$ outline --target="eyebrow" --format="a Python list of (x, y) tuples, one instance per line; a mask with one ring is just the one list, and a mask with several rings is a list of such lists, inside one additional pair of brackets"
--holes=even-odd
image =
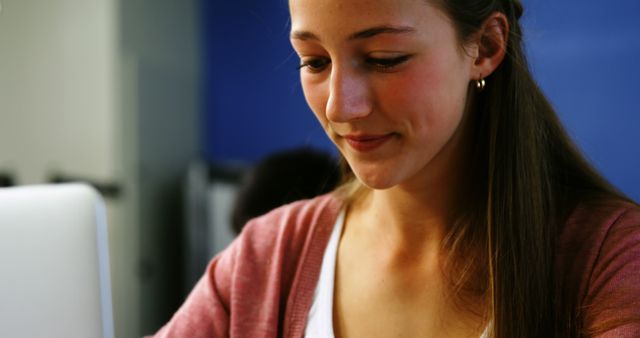
[[(412, 33), (416, 31), (412, 27), (404, 26), (388, 26), (384, 25), (370, 28), (357, 32), (349, 36), (348, 40), (358, 40), (370, 38), (382, 34), (397, 34)], [(313, 33), (308, 31), (293, 31), (290, 36), (291, 39), (302, 40), (313, 40), (320, 41), (319, 37)]]

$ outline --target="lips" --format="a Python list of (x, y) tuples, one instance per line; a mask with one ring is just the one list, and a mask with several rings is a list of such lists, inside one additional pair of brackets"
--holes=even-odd
[(373, 135), (367, 135), (363, 134), (359, 135), (345, 135), (344, 138), (346, 140), (350, 147), (359, 152), (369, 152), (379, 148), (386, 143), (391, 140), (394, 135), (393, 132), (389, 134)]

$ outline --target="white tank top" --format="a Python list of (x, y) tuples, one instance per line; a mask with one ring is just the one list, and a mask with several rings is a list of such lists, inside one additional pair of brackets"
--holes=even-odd
[(334, 338), (333, 325), (333, 301), (335, 273), (335, 269), (338, 245), (343, 228), (345, 211), (343, 209), (340, 213), (333, 228), (332, 232), (323, 257), (320, 274), (317, 286), (314, 292), (313, 301), (308, 317), (305, 332), (305, 338)]
[[(334, 292), (335, 270), (337, 255), (337, 250), (341, 235), (344, 222), (345, 212), (344, 208), (340, 213), (333, 228), (330, 238), (324, 253), (318, 283), (314, 292), (313, 301), (309, 312), (305, 330), (304, 338), (335, 338), (333, 328), (333, 298)], [(488, 333), (490, 326), (489, 324), (480, 338), (488, 338)]]

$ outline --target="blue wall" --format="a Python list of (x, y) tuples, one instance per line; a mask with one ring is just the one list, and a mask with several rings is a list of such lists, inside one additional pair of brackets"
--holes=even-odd
[[(591, 1), (587, 0), (556, 1), (542, 0), (524, 0), (525, 10), (523, 21), (530, 59), (535, 76), (556, 108), (570, 133), (592, 161), (611, 181), (635, 199), (640, 200), (640, 112), (637, 101), (640, 78), (640, 22), (637, 18), (640, 11), (640, 0)], [(218, 2), (204, 0), (203, 4), (204, 28), (205, 109), (203, 119), (204, 151), (208, 160), (219, 162), (241, 161), (252, 162), (275, 150), (303, 145), (311, 145), (326, 149), (333, 149), (305, 103), (298, 80), (297, 59), (288, 43), (288, 16), (286, 0), (242, 0)]]
[(640, 109), (638, 105), (640, 82), (640, 1), (634, 0), (610, 0), (606, 1), (582, 0), (563, 1), (525, 0), (525, 13), (523, 17), (530, 58), (535, 77), (556, 108), (567, 129), (595, 166), (617, 186), (636, 200), (640, 202)]
[(205, 106), (203, 140), (205, 154), (208, 160), (220, 162), (252, 162), (276, 150), (304, 145), (309, 145), (333, 151), (333, 147), (305, 102), (299, 80), (297, 66), (299, 61), (289, 44), (288, 6), (286, 0), (252, 0), (212, 1), (204, 0), (204, 70)]

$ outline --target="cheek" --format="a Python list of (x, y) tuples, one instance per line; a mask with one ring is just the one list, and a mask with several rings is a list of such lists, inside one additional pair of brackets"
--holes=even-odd
[(315, 83), (311, 81), (303, 79), (302, 77), (301, 82), (302, 86), (304, 95), (307, 103), (314, 114), (321, 124), (326, 128), (328, 121), (326, 117), (325, 112), (326, 105), (328, 98), (328, 93), (324, 89), (325, 86), (321, 83)]
[[(464, 110), (467, 86), (463, 74), (455, 70), (439, 64), (430, 64), (425, 62), (405, 72), (401, 75), (390, 77), (379, 86), (379, 92), (385, 99), (378, 103), (385, 106), (384, 111), (397, 112), (393, 115), (399, 118), (416, 120), (412, 128), (433, 128), (446, 127), (460, 118)], [(400, 106), (404, 108), (399, 110)]]
[(390, 114), (389, 118), (401, 120), (410, 119), (429, 119), (431, 114), (438, 111), (438, 105), (441, 104), (442, 93), (440, 93), (440, 81), (439, 74), (423, 67), (416, 67), (396, 75), (387, 77), (377, 86), (378, 90), (379, 105), (382, 111), (389, 112)]

